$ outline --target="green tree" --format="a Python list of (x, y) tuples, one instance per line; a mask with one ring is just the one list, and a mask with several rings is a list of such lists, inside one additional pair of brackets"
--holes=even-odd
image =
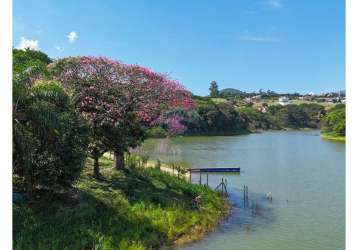
[(69, 187), (73, 181), (75, 181), (84, 165), (85, 155), (84, 149), (87, 147), (86, 140), (86, 125), (83, 121), (74, 111), (71, 100), (60, 86), (55, 81), (38, 80), (48, 76), (47, 65), (51, 61), (46, 54), (39, 51), (25, 50), (19, 50), (13, 49), (13, 169), (14, 173), (23, 178), (26, 187), (25, 188), (28, 193), (32, 193), (36, 188), (45, 188), (53, 191), (63, 188)]
[(48, 76), (47, 65), (53, 61), (44, 53), (40, 51), (30, 50), (29, 49), (23, 50), (13, 49), (13, 79), (18, 82), (20, 81), (25, 84), (30, 85), (34, 83), (38, 79)]
[(54, 191), (69, 187), (79, 176), (83, 167), (86, 156), (85, 151), (87, 144), (86, 124), (83, 121), (75, 112), (67, 95), (58, 83), (52, 81), (48, 82), (43, 81), (39, 81), (28, 89), (24, 89), (27, 93), (22, 93), (27, 99), (22, 101), (25, 105), (18, 109), (14, 121), (14, 172), (25, 179), (27, 192), (31, 193), (37, 188), (43, 188)]
[(219, 92), (218, 85), (216, 81), (212, 81), (210, 84), (210, 89), (209, 87), (210, 93), (210, 97), (217, 98), (215, 97), (219, 97)]
[(335, 136), (345, 136), (346, 125), (345, 116), (345, 106), (344, 104), (342, 105), (338, 105), (328, 112), (327, 115), (322, 118), (321, 128), (323, 133), (330, 133)]

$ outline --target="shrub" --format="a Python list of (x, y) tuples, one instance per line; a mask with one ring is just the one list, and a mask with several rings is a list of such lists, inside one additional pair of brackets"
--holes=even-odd
[(54, 191), (64, 188), (68, 188), (79, 176), (84, 165), (86, 156), (85, 151), (87, 147), (87, 127), (83, 120), (74, 111), (69, 98), (60, 85), (53, 81), (47, 82), (39, 82), (30, 88), (25, 90), (28, 94), (23, 96), (26, 100), (26, 106), (22, 106), (14, 120), (14, 172), (25, 179), (27, 192), (31, 192), (38, 188), (42, 188)]
[(333, 109), (329, 111), (327, 115), (322, 119), (321, 128), (322, 128), (322, 132), (327, 133), (329, 133), (335, 136), (345, 136), (345, 131), (346, 127), (345, 122), (345, 105), (336, 105)]
[(164, 130), (161, 126), (157, 126), (155, 127), (149, 128), (146, 132), (147, 137), (152, 138), (165, 138), (167, 135), (165, 129)]

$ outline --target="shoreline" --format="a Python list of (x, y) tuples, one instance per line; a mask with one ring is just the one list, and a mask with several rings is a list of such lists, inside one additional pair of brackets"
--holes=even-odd
[[(173, 137), (168, 137), (170, 138), (191, 137), (215, 137), (234, 136), (247, 135), (260, 133), (276, 131), (305, 131), (320, 130), (320, 128), (312, 128), (308, 127), (296, 128), (284, 127), (286, 128), (276, 129), (263, 129), (249, 130), (237, 132), (217, 133), (212, 133), (192, 134), (183, 134), (177, 135)], [(169, 138), (166, 136), (162, 136), (164, 137), (149, 137), (145, 139), (162, 139)]]
[[(223, 208), (220, 213), (222, 213), (218, 220), (214, 223), (215, 225), (211, 227), (206, 228), (195, 226), (193, 230), (189, 233), (183, 235), (177, 239), (173, 243), (173, 247), (177, 247), (192, 243), (199, 241), (208, 234), (213, 232), (224, 222), (230, 217), (232, 210), (233, 205), (228, 197), (222, 197), (224, 203)], [(174, 177), (178, 176), (178, 171), (169, 166), (165, 163), (160, 163), (162, 164), (160, 168), (161, 171)], [(144, 168), (155, 168), (155, 161), (150, 159)], [(189, 173), (185, 173), (185, 180), (188, 184), (193, 185), (199, 185), (188, 182)], [(162, 246), (165, 247), (171, 247), (169, 246)]]
[[(192, 243), (199, 241), (208, 234), (213, 232), (224, 222), (230, 217), (232, 210), (233, 205), (228, 197), (222, 197), (224, 204), (222, 212), (221, 210), (222, 215), (218, 219), (213, 227), (205, 228), (195, 226), (193, 231), (180, 237), (173, 242), (173, 246), (177, 247)], [(172, 176), (178, 176), (178, 171), (169, 166), (165, 163), (161, 163), (160, 170)], [(155, 161), (149, 160), (145, 168), (155, 168)], [(198, 184), (193, 184), (188, 181), (189, 173), (185, 173), (185, 181), (189, 184), (194, 185)]]
[(322, 139), (333, 141), (345, 143), (346, 141), (346, 137), (344, 136), (338, 136), (327, 134), (322, 133), (321, 136)]
[[(209, 233), (214, 231), (230, 216), (232, 205), (229, 199), (206, 187), (190, 183), (187, 178), (182, 176), (178, 178), (176, 170), (172, 176), (173, 170), (164, 164), (159, 170), (150, 164), (142, 167), (138, 166), (120, 171), (115, 170), (113, 159), (108, 154), (100, 159), (102, 179), (94, 179), (92, 175), (93, 161), (89, 159), (80, 179), (71, 191), (53, 196), (49, 194), (42, 194), (35, 200), (21, 204), (13, 204), (16, 234), (14, 236), (14, 243), (18, 248), (35, 246), (45, 248), (51, 246), (59, 250), (59, 246), (72, 246), (76, 249), (80, 249), (106, 246), (110, 249), (117, 249), (120, 245), (120, 249), (171, 249), (200, 240)], [(193, 207), (193, 199), (199, 195), (202, 197), (199, 208)], [(50, 228), (46, 226), (40, 227), (36, 225), (55, 225)], [(89, 234), (88, 229), (92, 230), (96, 234)], [(65, 232), (76, 232), (76, 236), (71, 233)], [(39, 209), (46, 206), (46, 210)], [(84, 241), (77, 241), (78, 237)], [(50, 242), (56, 242), (55, 246)], [(129, 223), (126, 227), (122, 225)], [(130, 222), (125, 222), (130, 218)]]
[(191, 237), (191, 234), (187, 234), (177, 239), (173, 242), (173, 247), (177, 247), (192, 243), (197, 242), (203, 239), (204, 237), (218, 229), (219, 226), (226, 221), (231, 216), (232, 210), (233, 205), (228, 198), (224, 198), (224, 210), (221, 212), (223, 213), (221, 217), (216, 222), (214, 226), (209, 228), (204, 229), (196, 226), (192, 232), (195, 237)]

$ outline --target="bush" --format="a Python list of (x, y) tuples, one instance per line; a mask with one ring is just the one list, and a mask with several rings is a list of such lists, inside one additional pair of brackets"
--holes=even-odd
[(27, 90), (27, 95), (25, 95), (27, 105), (18, 110), (14, 123), (14, 173), (24, 178), (26, 184), (26, 191), (31, 192), (37, 188), (41, 188), (56, 191), (64, 188), (68, 188), (79, 176), (85, 163), (87, 143), (87, 127), (84, 122), (74, 110), (72, 106), (69, 98), (60, 85), (53, 81), (47, 82), (39, 82)]
[(146, 132), (146, 136), (150, 138), (165, 138), (167, 135), (166, 130), (159, 126), (157, 126), (155, 127), (149, 128)]
[(345, 126), (346, 128), (345, 121), (345, 105), (338, 105), (328, 112), (328, 113), (322, 120), (321, 128), (323, 133), (328, 133), (334, 136), (345, 136)]

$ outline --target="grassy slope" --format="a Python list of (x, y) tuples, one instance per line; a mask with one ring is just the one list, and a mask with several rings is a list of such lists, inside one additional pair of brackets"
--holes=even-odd
[[(40, 199), (26, 204), (13, 206), (13, 235), (14, 249), (152, 249), (156, 249), (163, 245), (169, 246), (199, 239), (206, 232), (212, 230), (226, 213), (228, 207), (227, 202), (215, 192), (204, 187), (193, 185), (155, 169), (142, 169), (136, 168), (121, 172), (113, 170), (113, 162), (103, 157), (102, 164), (103, 181), (97, 181), (90, 176), (90, 169), (86, 170), (71, 194), (52, 196), (43, 195)], [(199, 194), (202, 195), (202, 206), (200, 210), (194, 209), (191, 204), (193, 198)]]

